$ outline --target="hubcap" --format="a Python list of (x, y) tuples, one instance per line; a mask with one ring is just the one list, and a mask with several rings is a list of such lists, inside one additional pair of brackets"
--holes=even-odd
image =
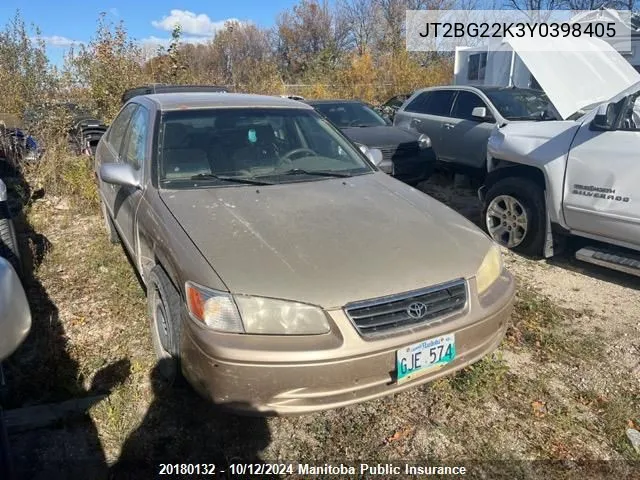
[(499, 243), (509, 248), (514, 248), (521, 244), (527, 234), (528, 228), (528, 220), (526, 211), (521, 203), (514, 197), (507, 195), (501, 195), (494, 198), (490, 203), (487, 209), (486, 218), (487, 229), (493, 239)]

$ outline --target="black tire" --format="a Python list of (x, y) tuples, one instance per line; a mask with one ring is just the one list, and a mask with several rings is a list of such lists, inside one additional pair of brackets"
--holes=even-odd
[(18, 274), (22, 276), (22, 265), (18, 242), (14, 224), (12, 219), (6, 202), (0, 202), (0, 256), (4, 257), (10, 262)]
[(509, 248), (519, 253), (534, 257), (542, 256), (545, 242), (545, 221), (546, 217), (544, 191), (536, 183), (520, 177), (508, 177), (498, 181), (488, 189), (482, 211), (482, 222), (489, 235), (503, 245), (507, 246), (504, 242), (492, 235), (489, 227), (491, 223), (487, 216), (488, 209), (492, 202), (499, 197), (506, 196), (516, 199), (526, 214), (527, 227), (523, 237), (518, 245)]
[(109, 215), (105, 205), (101, 200), (101, 209), (104, 221), (105, 226), (110, 243), (115, 244), (119, 244), (120, 240), (118, 233), (114, 226), (113, 221)]
[(158, 363), (158, 370), (161, 376), (166, 380), (173, 383), (181, 378), (180, 363), (180, 337), (182, 328), (181, 319), (181, 299), (177, 290), (171, 282), (162, 267), (156, 265), (150, 273), (147, 292), (148, 310), (151, 326), (152, 338), (154, 349)]

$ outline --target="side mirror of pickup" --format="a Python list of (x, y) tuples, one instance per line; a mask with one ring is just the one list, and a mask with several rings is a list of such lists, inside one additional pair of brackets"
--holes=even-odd
[(123, 186), (128, 186), (136, 188), (140, 188), (141, 185), (135, 170), (128, 164), (124, 163), (105, 163), (100, 166), (99, 173), (100, 179), (106, 183)]
[(602, 104), (597, 107), (596, 115), (594, 117), (591, 123), (592, 129), (597, 130), (607, 131), (614, 130), (615, 128), (616, 113), (615, 104), (611, 103), (605, 103), (607, 104)]
[(29, 305), (23, 287), (17, 274), (9, 262), (4, 258), (0, 256), (0, 361), (11, 355), (23, 341), (29, 332), (31, 327), (32, 320)]

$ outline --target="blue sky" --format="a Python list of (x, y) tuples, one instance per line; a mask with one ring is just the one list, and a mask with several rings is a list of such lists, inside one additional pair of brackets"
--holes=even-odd
[(97, 18), (101, 12), (105, 12), (112, 21), (124, 21), (130, 36), (143, 42), (153, 43), (169, 38), (171, 29), (177, 19), (183, 26), (183, 36), (189, 40), (197, 41), (210, 37), (214, 31), (228, 19), (237, 19), (243, 21), (251, 21), (261, 26), (269, 27), (273, 25), (277, 14), (295, 4), (295, 0), (255, 0), (251, 1), (197, 0), (190, 1), (160, 0), (151, 1), (117, 0), (102, 2), (67, 0), (63, 3), (50, 0), (0, 0), (0, 29), (19, 10), (27, 24), (34, 24), (40, 28), (43, 36), (47, 41), (47, 52), (52, 62), (61, 66), (64, 53), (73, 42), (87, 42), (95, 31)]

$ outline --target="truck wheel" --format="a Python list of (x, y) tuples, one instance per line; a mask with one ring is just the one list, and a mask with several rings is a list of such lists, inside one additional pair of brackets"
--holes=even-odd
[(101, 200), (101, 209), (107, 233), (110, 243), (114, 244), (118, 244), (120, 241), (119, 237), (112, 220), (107, 211), (106, 207)]
[(536, 184), (523, 178), (510, 177), (497, 181), (487, 192), (483, 213), (484, 224), (490, 236), (498, 243), (517, 252), (532, 256), (539, 256), (543, 253), (545, 234), (545, 203), (543, 190)]
[(4, 205), (0, 205), (0, 255), (8, 260), (12, 265), (18, 275), (22, 275), (22, 265), (17, 238), (13, 222), (8, 213), (8, 208)]
[(179, 364), (181, 321), (180, 309), (181, 301), (180, 295), (167, 276), (162, 267), (156, 266), (150, 272), (147, 297), (153, 345), (157, 360), (159, 373), (166, 381), (174, 382), (181, 377)]

